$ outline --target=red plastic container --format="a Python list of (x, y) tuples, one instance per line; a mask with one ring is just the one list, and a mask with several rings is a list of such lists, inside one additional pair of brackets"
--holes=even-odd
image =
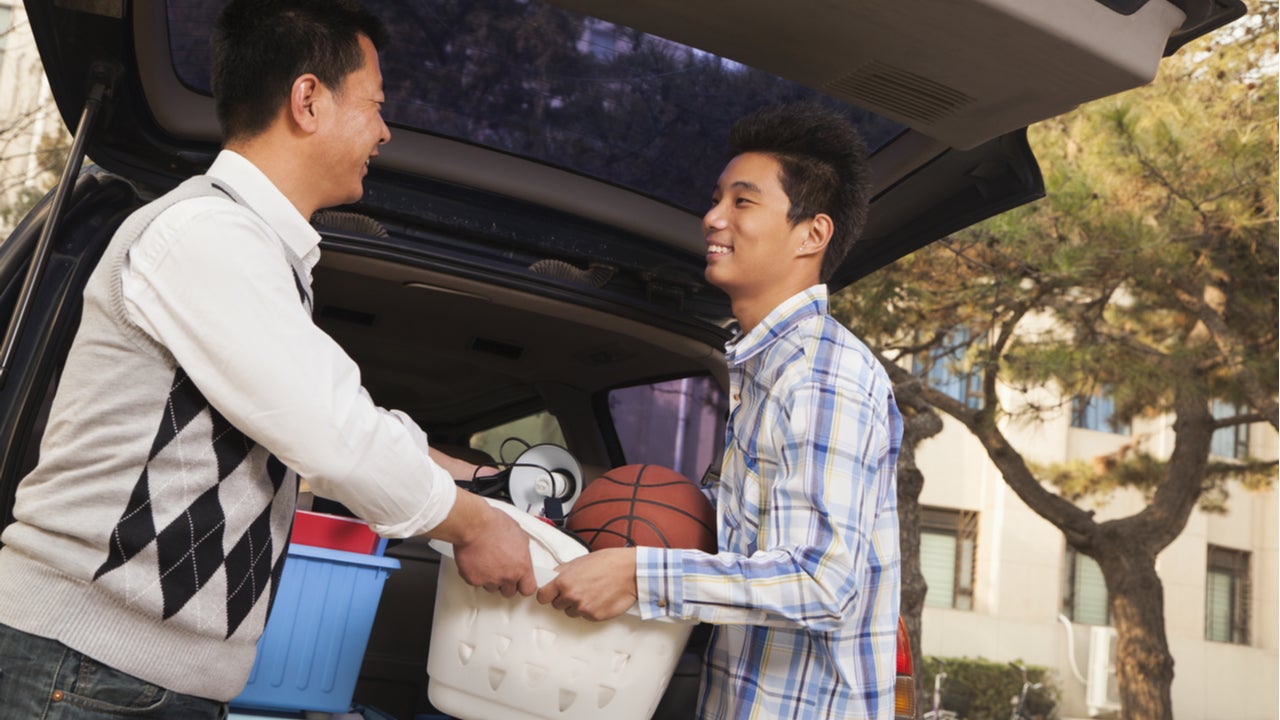
[(364, 554), (381, 554), (382, 539), (374, 533), (364, 521), (354, 518), (338, 516), (302, 510), (298, 510), (295, 515), (295, 519), (290, 542), (298, 544)]

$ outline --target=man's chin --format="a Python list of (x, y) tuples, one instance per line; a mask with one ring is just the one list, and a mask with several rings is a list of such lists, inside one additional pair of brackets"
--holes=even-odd
[(704, 279), (713, 286), (725, 292), (729, 292), (724, 280), (720, 277), (720, 273), (712, 265), (708, 265), (704, 270)]
[(354, 203), (359, 201), (363, 195), (363, 188), (361, 184), (354, 190), (341, 196), (336, 196), (327, 204), (320, 209), (337, 207)]

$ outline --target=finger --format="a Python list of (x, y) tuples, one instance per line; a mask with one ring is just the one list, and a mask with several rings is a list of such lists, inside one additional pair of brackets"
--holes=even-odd
[(541, 604), (551, 604), (559, 595), (559, 589), (556, 583), (552, 581), (537, 590), (536, 597), (537, 601)]
[(508, 582), (500, 584), (500, 591), (503, 597), (510, 598), (514, 596), (516, 588), (514, 584)]
[(538, 591), (537, 580), (533, 574), (529, 573), (520, 579), (517, 585), (517, 590), (521, 595), (530, 596)]

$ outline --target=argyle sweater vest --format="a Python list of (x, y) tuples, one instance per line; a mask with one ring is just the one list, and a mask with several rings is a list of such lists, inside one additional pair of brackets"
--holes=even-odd
[[(83, 315), (62, 375), (42, 442), (39, 464), (17, 488), (14, 523), (5, 530), (0, 555), (0, 622), (30, 633), (53, 638), (109, 666), (170, 690), (225, 701), (238, 694), (247, 680), (283, 564), (298, 490), (296, 475), (226, 421), (202, 395), (167, 350), (127, 319), (120, 285), (127, 251), (155, 218), (172, 205), (195, 197), (229, 198), (226, 213), (253, 213), (235, 194), (208, 176), (198, 176), (132, 214), (115, 234), (85, 289)], [(303, 262), (281, 241), (301, 301), (310, 311), (312, 298)]]

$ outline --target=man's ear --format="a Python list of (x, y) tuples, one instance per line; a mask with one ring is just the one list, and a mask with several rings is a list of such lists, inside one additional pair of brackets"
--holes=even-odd
[(289, 111), (294, 123), (304, 132), (313, 133), (318, 129), (318, 120), (317, 103), (326, 90), (315, 75), (308, 73), (297, 77), (291, 87), (289, 99)]
[(810, 255), (823, 252), (831, 239), (834, 229), (833, 220), (826, 213), (819, 213), (808, 221), (808, 229), (797, 250), (797, 255)]

